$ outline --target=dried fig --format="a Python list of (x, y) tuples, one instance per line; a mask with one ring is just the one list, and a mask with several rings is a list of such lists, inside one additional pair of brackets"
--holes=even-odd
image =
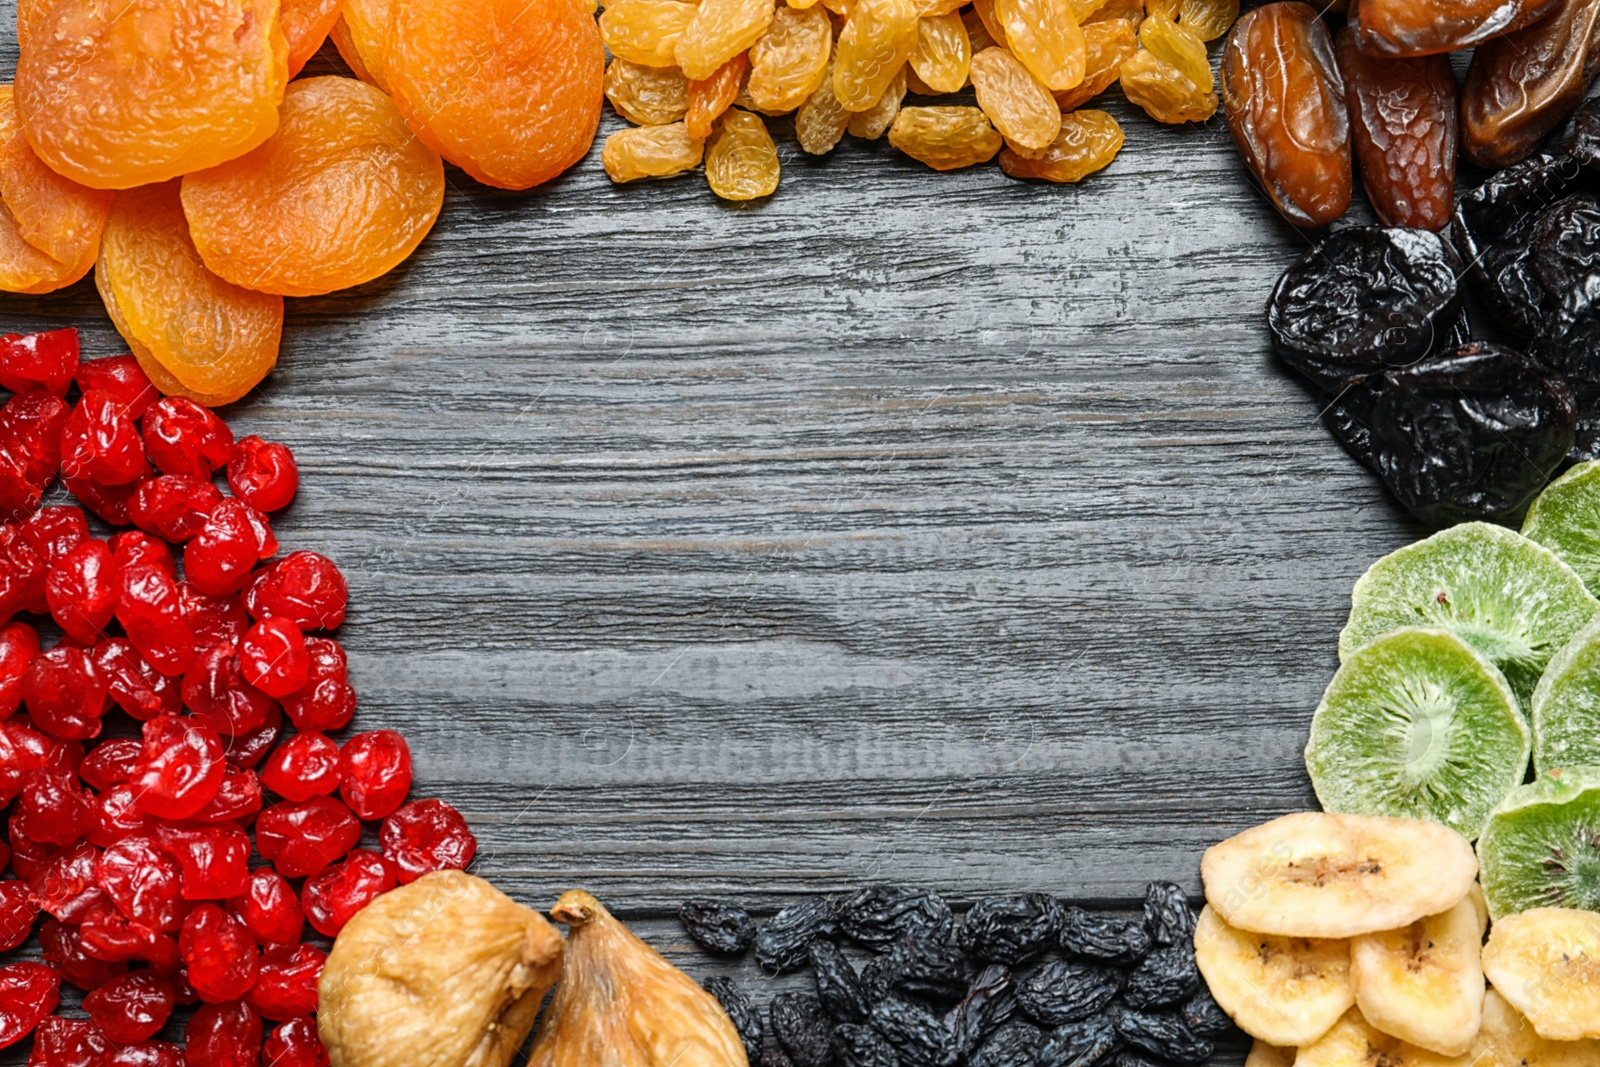
[(739, 1034), (717, 1000), (632, 933), (588, 893), (575, 889), (563, 895), (549, 914), (571, 928), (559, 985), (542, 1021), (530, 1055), (528, 1067), (749, 1067)]
[(318, 981), (318, 1029), (333, 1067), (506, 1067), (531, 1030), (542, 999), (560, 973), (563, 944), (559, 932), (538, 913), (513, 901), (484, 881), (459, 871), (440, 871), (382, 895), (358, 913), (340, 932)]

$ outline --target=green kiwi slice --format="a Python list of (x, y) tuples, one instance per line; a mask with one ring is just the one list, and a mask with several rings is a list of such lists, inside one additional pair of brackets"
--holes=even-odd
[(1600, 620), (1584, 628), (1552, 658), (1532, 696), (1531, 713), (1534, 742), (1533, 756), (1535, 769), (1539, 774), (1566, 767), (1600, 767)]
[(1588, 461), (1576, 465), (1548, 485), (1530, 507), (1523, 522), (1522, 531), (1524, 536), (1548, 548), (1569, 565), (1581, 578), (1591, 593), (1600, 588), (1600, 461)]
[(1600, 911), (1600, 768), (1569, 768), (1540, 776), (1534, 783), (1516, 788), (1492, 815), (1478, 844), (1482, 885), (1493, 918), (1542, 906)]
[(1326, 811), (1424, 819), (1444, 823), (1470, 839), (1477, 837), (1489, 815), (1525, 775), (1530, 749), (1529, 731), (1504, 676), (1493, 663), (1449, 630), (1407, 627), (1382, 636), (1351, 653), (1335, 675), (1313, 717), (1305, 759), (1316, 794)]
[(1549, 659), (1600, 611), (1600, 602), (1588, 592), (1579, 576), (1550, 550), (1508, 529), (1475, 521), (1455, 526), (1380, 559), (1359, 579), (1353, 591), (1351, 613), (1338, 641), (1341, 661), (1381, 635), (1405, 627), (1437, 627), (1454, 633), (1498, 665), (1525, 709)]

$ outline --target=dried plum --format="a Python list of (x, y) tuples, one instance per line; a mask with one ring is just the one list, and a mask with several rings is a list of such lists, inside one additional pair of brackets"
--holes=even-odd
[(1185, 1001), (1200, 988), (1201, 981), (1192, 944), (1175, 944), (1154, 949), (1129, 972), (1121, 994), (1122, 1000), (1131, 1007), (1143, 1009), (1168, 1006)]
[(717, 1000), (735, 1027), (745, 1048), (749, 1060), (753, 1063), (758, 1059), (762, 1045), (764, 1029), (760, 1013), (746, 993), (731, 979), (724, 977), (709, 977), (701, 984)]
[(1077, 907), (1065, 908), (1059, 940), (1060, 947), (1070, 954), (1083, 958), (1125, 964), (1137, 963), (1151, 947), (1151, 938), (1142, 920), (1092, 914)]
[(929, 890), (908, 886), (880, 885), (862, 888), (841, 901), (838, 908), (839, 927), (845, 936), (862, 945), (879, 949), (912, 935), (948, 941), (954, 928), (954, 917), (948, 904), (937, 894)]
[(837, 931), (836, 909), (828, 898), (815, 897), (802, 900), (783, 909), (758, 930), (754, 942), (755, 956), (762, 966), (772, 972), (781, 972), (794, 969), (807, 962), (810, 944), (819, 937), (831, 938)]
[(925, 1007), (899, 995), (890, 994), (873, 1008), (871, 1023), (896, 1049), (904, 1067), (953, 1067), (960, 1062), (961, 1056), (955, 1037), (941, 1018)]
[(1573, 133), (1568, 143), (1568, 153), (1593, 175), (1600, 175), (1600, 96), (1590, 100), (1575, 112)]
[(945, 1021), (963, 1055), (967, 1055), (977, 1048), (986, 1036), (997, 1029), (1012, 1017), (1017, 1004), (1012, 973), (1005, 965), (991, 964), (983, 969), (972, 982), (963, 998), (947, 1015)]
[(1207, 1038), (1218, 1038), (1233, 1031), (1234, 1026), (1231, 1019), (1216, 1002), (1207, 988), (1203, 984), (1200, 989), (1181, 1009), (1180, 1016), (1192, 1034)]
[(1455, 253), (1440, 236), (1429, 231), (1372, 226), (1343, 229), (1325, 238), (1287, 269), (1269, 299), (1267, 319), (1274, 351), (1291, 366), (1320, 387), (1335, 392), (1347, 384), (1390, 368), (1411, 365), (1432, 351), (1458, 318), (1461, 298)]
[(819, 940), (810, 945), (810, 958), (816, 982), (818, 997), (825, 1011), (835, 1020), (841, 1022), (860, 1022), (866, 1018), (872, 1007), (857, 972), (839, 948), (831, 942)]
[(1553, 301), (1600, 273), (1600, 199), (1587, 192), (1580, 192), (1564, 199), (1541, 214), (1531, 236), (1528, 264), (1534, 276)]
[(1173, 882), (1152, 881), (1146, 887), (1144, 906), (1144, 924), (1153, 944), (1163, 946), (1178, 944), (1192, 944), (1197, 920), (1184, 889)]
[(755, 922), (745, 909), (725, 902), (703, 899), (686, 900), (680, 907), (679, 918), (690, 938), (703, 948), (717, 954), (733, 956), (743, 955), (750, 947), (756, 935)]
[(1159, 1058), (1183, 1064), (1198, 1064), (1207, 1060), (1215, 1049), (1212, 1043), (1192, 1033), (1179, 1015), (1172, 1013), (1123, 1010), (1114, 1013), (1115, 1027), (1118, 1034), (1128, 1045), (1141, 1049)]
[(796, 1067), (829, 1067), (832, 1061), (831, 1038), (834, 1024), (824, 1011), (817, 997), (808, 993), (790, 991), (776, 994), (769, 1008), (769, 1023), (774, 1038)]
[(1103, 1015), (1057, 1027), (1048, 1033), (1037, 1057), (1038, 1067), (1093, 1067), (1104, 1062), (1120, 1044), (1119, 1036), (1111, 1017)]
[(1075, 960), (1051, 960), (1038, 968), (1020, 982), (1017, 1003), (1024, 1014), (1043, 1026), (1052, 1027), (1084, 1019), (1100, 1012), (1108, 1006), (1123, 986), (1123, 977), (1119, 971), (1103, 965)]
[(1578, 413), (1574, 444), (1567, 457), (1574, 461), (1600, 459), (1600, 276), (1588, 278), (1565, 294), (1560, 302), (1545, 319), (1532, 347), (1534, 357), (1563, 374), (1573, 393)]
[(1362, 383), (1348, 386), (1335, 395), (1325, 395), (1321, 398), (1323, 422), (1330, 433), (1351, 457), (1363, 466), (1376, 473), (1377, 467), (1372, 451), (1370, 425), (1372, 408), (1377, 395), (1369, 385)]
[(1056, 942), (1063, 916), (1063, 906), (1052, 896), (1042, 893), (986, 897), (975, 902), (966, 915), (958, 935), (958, 943), (969, 955), (980, 961), (1017, 965), (1037, 958)]
[(795, 1067), (793, 1061), (780, 1049), (766, 1049), (762, 1054), (759, 1063), (759, 1067)]
[(877, 1031), (870, 1026), (851, 1023), (846, 1023), (835, 1027), (832, 1037), (832, 1050), (837, 1067), (899, 1067), (900, 1059), (892, 1044)]
[(1037, 1054), (1044, 1041), (1044, 1035), (1038, 1028), (1022, 1022), (1012, 1022), (997, 1030), (968, 1061), (969, 1067), (1033, 1067), (1037, 1062)]
[(1485, 343), (1475, 343), (1431, 357), (1414, 367), (1385, 374), (1378, 387), (1370, 425), (1373, 456), (1380, 475), (1397, 498), (1420, 520), (1438, 527), (1476, 519), (1514, 520), (1547, 481), (1573, 446), (1576, 415), (1574, 395), (1561, 376), (1515, 350)]
[(964, 956), (957, 948), (931, 938), (911, 937), (896, 944), (864, 969), (863, 980), (869, 999), (876, 1001), (891, 991), (898, 990), (943, 1003), (954, 1003), (966, 995), (969, 979), (969, 968)]

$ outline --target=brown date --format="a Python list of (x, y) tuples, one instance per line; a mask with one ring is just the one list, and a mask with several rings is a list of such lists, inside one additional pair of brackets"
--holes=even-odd
[(1351, 19), (1361, 49), (1375, 56), (1408, 57), (1460, 50), (1534, 23), (1553, 11), (1562, 0), (1361, 0)]
[(1482, 167), (1500, 168), (1523, 159), (1584, 100), (1589, 84), (1600, 71), (1600, 0), (1564, 0), (1548, 18), (1477, 47), (1468, 69), (1461, 99), (1462, 141), (1467, 156)]
[(1243, 14), (1230, 32), (1222, 60), (1222, 98), (1232, 134), (1242, 157), (1282, 214), (1297, 226), (1317, 228), (1343, 215), (1351, 197), (1352, 175), (1349, 126), (1343, 82), (1336, 63), (1332, 41), (1313, 8), (1302, 2), (1275, 2)]
[(1345, 85), (1353, 147), (1368, 198), (1383, 224), (1437, 231), (1449, 223), (1452, 212), (1457, 149), (1457, 85), (1447, 55), (1381, 60), (1361, 52), (1348, 23), (1336, 41), (1337, 63)]

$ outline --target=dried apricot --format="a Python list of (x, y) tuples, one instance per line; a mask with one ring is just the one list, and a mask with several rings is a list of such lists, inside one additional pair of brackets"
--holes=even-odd
[(690, 136), (702, 141), (710, 136), (714, 122), (731, 106), (738, 95), (748, 66), (746, 53), (740, 52), (722, 65), (709, 78), (688, 81), (686, 125)]
[(614, 56), (644, 65), (657, 66), (677, 66), (674, 54), (677, 40), (696, 13), (696, 5), (682, 0), (619, 0), (614, 4), (607, 4), (599, 19), (599, 25), (604, 43)]
[(164, 180), (234, 158), (261, 143), (275, 128), (287, 77), (286, 45), (279, 25), (277, 0), (118, 0), (60, 0), (30, 34), (16, 67), (15, 100), (29, 141), (42, 160), (55, 171), (93, 188), (120, 189)]
[(906, 64), (919, 39), (919, 19), (915, 0), (858, 0), (846, 21), (836, 43), (833, 75), (835, 95), (846, 111), (865, 111), (877, 103), (890, 83)]
[(1376, 0), (1364, 0), (1352, 10), (1351, 23), (1359, 46), (1371, 55), (1397, 57), (1417, 56), (1465, 49), (1538, 21), (1558, 8), (1563, 0)]
[(767, 111), (784, 112), (796, 109), (814, 92), (824, 76), (832, 48), (832, 26), (826, 10), (815, 7), (801, 9), (783, 7), (778, 9), (767, 31), (749, 50), (749, 74), (747, 89), (754, 106)]
[(721, 198), (731, 200), (748, 200), (768, 196), (776, 190), (780, 179), (780, 167), (775, 145), (759, 115), (733, 108), (724, 114), (705, 154), (706, 178), (713, 192)]
[(394, 102), (376, 88), (349, 77), (318, 77), (293, 81), (285, 97), (279, 129), (268, 141), (243, 157), (182, 179), (181, 200), (194, 243), (207, 268), (230, 283), (290, 297), (315, 295), (359, 284), (386, 273), (409, 255), (434, 224), (442, 204), (444, 179), (440, 156), (410, 135)]
[(419, 139), (482, 183), (504, 188), (525, 189), (554, 177), (584, 157), (597, 130), (603, 92), (604, 50), (594, 18), (571, 0), (410, 0), (395, 7), (384, 53), (384, 74), (396, 103)]
[(1042, 150), (1052, 142), (1060, 131), (1061, 111), (1050, 91), (1014, 56), (1000, 47), (991, 47), (973, 57), (971, 64), (971, 78), (979, 106), (1008, 142), (1027, 150)]
[(690, 136), (683, 121), (669, 124), (628, 128), (616, 131), (607, 137), (602, 152), (602, 163), (607, 174), (614, 182), (622, 183), (645, 178), (670, 176), (691, 169), (701, 163), (704, 141)]
[(907, 90), (907, 67), (902, 67), (878, 101), (866, 111), (852, 112), (846, 128), (852, 136), (869, 140), (879, 139), (888, 130), (899, 110)]
[(10, 85), (0, 87), (0, 196), (19, 236), (60, 265), (54, 273), (63, 285), (82, 277), (93, 265), (114, 192), (91, 189), (54, 172), (39, 159), (21, 132)]
[(17, 41), (19, 49), (28, 47), (33, 32), (54, 6), (57, 0), (17, 0)]
[(340, 14), (329, 34), (337, 50), (358, 78), (385, 91), (389, 91), (384, 73), (384, 53), (393, 0), (340, 0)]
[(989, 161), (1002, 149), (1004, 141), (980, 108), (965, 106), (913, 107), (901, 108), (889, 130), (888, 139), (896, 149), (938, 171), (958, 169)]
[(964, 87), (968, 79), (971, 57), (971, 41), (960, 15), (950, 13), (936, 16), (925, 15), (920, 19), (918, 44), (910, 56), (909, 64), (915, 74), (928, 89), (935, 93), (953, 93)]
[(636, 125), (663, 125), (683, 120), (688, 108), (688, 81), (676, 67), (653, 67), (615, 57), (607, 67), (604, 80), (605, 95), (619, 115)]
[(94, 278), (108, 312), (142, 368), (160, 390), (214, 406), (236, 401), (257, 384), (276, 363), (283, 319), (283, 297), (245, 289), (221, 279), (206, 268), (191, 240), (176, 180), (117, 193), (103, 236)]
[(1083, 82), (1075, 88), (1054, 94), (1062, 112), (1074, 110), (1114, 84), (1120, 75), (1123, 62), (1134, 55), (1138, 48), (1137, 30), (1133, 21), (1118, 18), (1102, 22), (1087, 23), (1083, 28), (1087, 55), (1087, 70)]
[(994, 0), (994, 15), (1002, 27), (1011, 52), (1050, 90), (1068, 90), (1081, 83), (1086, 69), (1086, 49), (1083, 34), (1069, 0)]
[(727, 62), (745, 51), (765, 33), (775, 15), (773, 0), (702, 0), (677, 40), (674, 53), (677, 64), (691, 80), (708, 78)]
[(1192, 32), (1202, 41), (1210, 41), (1220, 37), (1229, 30), (1238, 17), (1240, 5), (1239, 0), (1180, 0), (1180, 24)]
[(846, 111), (835, 96), (831, 60), (819, 86), (796, 111), (795, 118), (796, 137), (803, 151), (815, 155), (826, 154), (834, 149), (845, 134), (851, 112)]
[(1110, 164), (1118, 153), (1124, 141), (1123, 131), (1114, 118), (1104, 111), (1085, 109), (1063, 115), (1061, 132), (1043, 153), (1032, 159), (1019, 155), (1008, 148), (999, 154), (1001, 169), (1010, 177), (1066, 183), (1076, 182)]
[[(24, 238), (19, 222), (8, 203), (0, 208), (0, 290), (35, 294), (53, 291), (80, 279), (93, 264), (93, 251), (82, 259), (63, 263)], [(27, 147), (16, 115), (10, 85), (0, 86), (0, 182), (8, 178), (6, 158), (19, 145)], [(34, 164), (49, 173), (35, 158)], [(93, 236), (98, 242), (98, 229)]]
[(287, 47), (288, 76), (294, 78), (321, 46), (340, 17), (341, 0), (281, 0), (280, 20)]

